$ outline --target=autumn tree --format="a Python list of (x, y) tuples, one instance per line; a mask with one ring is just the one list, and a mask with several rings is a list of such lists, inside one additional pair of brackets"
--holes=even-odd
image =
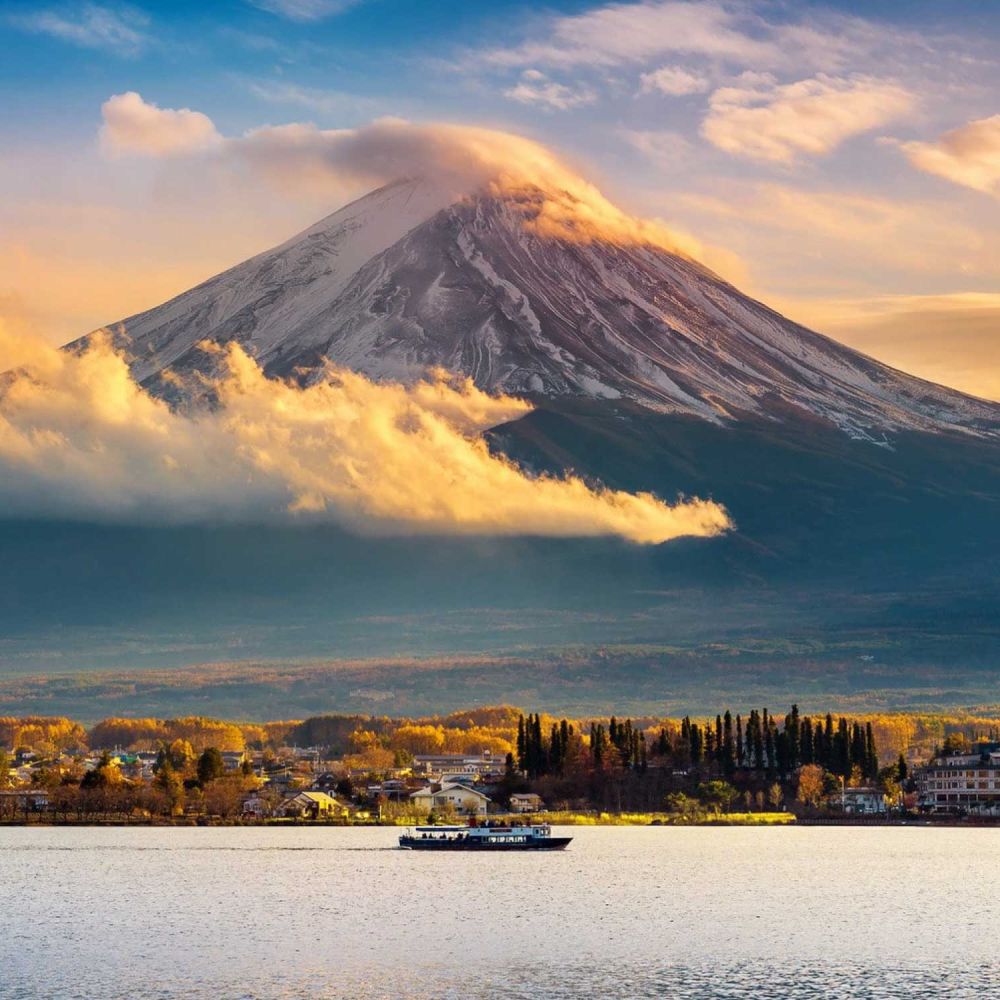
[(824, 788), (824, 773), (823, 768), (815, 764), (806, 764), (801, 767), (798, 777), (797, 800), (809, 808), (816, 808), (822, 800)]
[(169, 815), (180, 815), (183, 811), (185, 796), (185, 789), (182, 775), (175, 769), (168, 755), (161, 764), (154, 779), (154, 785), (161, 790), (165, 798), (167, 809)]

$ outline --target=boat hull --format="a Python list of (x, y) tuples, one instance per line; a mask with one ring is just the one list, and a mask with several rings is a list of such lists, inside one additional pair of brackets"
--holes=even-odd
[(401, 836), (398, 845), (403, 849), (437, 851), (552, 851), (565, 849), (571, 841), (572, 837), (555, 837), (519, 843), (509, 843), (469, 840), (421, 838)]

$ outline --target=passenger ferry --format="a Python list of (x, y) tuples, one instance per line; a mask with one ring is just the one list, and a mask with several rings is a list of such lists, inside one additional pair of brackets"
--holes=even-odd
[(446, 851), (469, 850), (511, 851), (516, 850), (563, 850), (571, 841), (572, 837), (553, 837), (549, 825), (502, 825), (489, 823), (482, 825), (470, 824), (466, 826), (426, 826), (408, 830), (398, 838), (401, 849)]

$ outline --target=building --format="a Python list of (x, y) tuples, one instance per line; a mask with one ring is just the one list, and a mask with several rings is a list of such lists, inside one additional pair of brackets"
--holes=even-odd
[(968, 751), (945, 754), (935, 758), (915, 774), (920, 808), (925, 811), (948, 813), (995, 814), (1000, 812), (1000, 743), (979, 743)]
[(888, 813), (888, 801), (886, 795), (878, 789), (867, 787), (850, 787), (843, 790), (842, 797), (843, 808), (846, 813), (861, 815), (882, 815)]
[(312, 791), (301, 791), (282, 802), (278, 809), (279, 814), (288, 817), (311, 819), (323, 819), (346, 818), (350, 813), (349, 807), (340, 802), (332, 796), (324, 792)]
[(544, 810), (544, 803), (540, 796), (534, 793), (526, 793), (522, 794), (512, 794), (510, 798), (510, 811), (513, 813), (536, 813)]
[(419, 754), (414, 756), (412, 769), (414, 774), (420, 774), (439, 781), (454, 780), (459, 777), (473, 778), (501, 774), (505, 771), (505, 759), (494, 754), (488, 749), (477, 755), (449, 754)]
[(491, 799), (471, 785), (460, 783), (451, 783), (439, 784), (435, 783), (412, 793), (409, 800), (417, 811), (429, 813), (433, 810), (452, 808), (458, 814), (471, 816), (486, 816)]

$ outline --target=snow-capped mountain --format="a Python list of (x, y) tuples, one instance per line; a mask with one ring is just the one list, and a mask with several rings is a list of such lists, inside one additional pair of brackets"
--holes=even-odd
[(428, 182), (408, 179), (377, 190), (275, 248), (237, 266), (162, 305), (109, 327), (128, 346), (137, 378), (156, 389), (166, 369), (180, 374), (208, 368), (213, 362), (197, 345), (203, 340), (242, 342), (270, 373), (308, 378), (329, 360), (383, 380), (414, 377), (431, 365), (465, 372), (484, 390), (545, 397), (571, 396), (631, 401), (661, 412), (696, 416), (717, 423), (750, 418), (791, 420), (822, 418), (854, 436), (877, 440), (896, 430), (949, 431), (991, 437), (1000, 435), (1000, 406), (906, 375), (794, 323), (747, 296), (694, 261), (653, 244), (547, 235), (530, 224), (545, 196), (539, 188), (499, 195), (493, 190), (455, 199)]

